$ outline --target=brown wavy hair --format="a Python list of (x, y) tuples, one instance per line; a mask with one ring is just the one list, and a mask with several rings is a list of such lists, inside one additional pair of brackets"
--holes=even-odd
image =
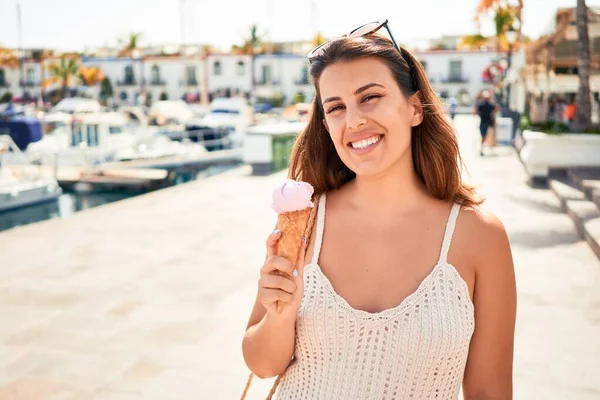
[(411, 148), (415, 172), (430, 194), (437, 199), (461, 203), (465, 206), (479, 205), (484, 201), (475, 191), (473, 187), (467, 185), (462, 181), (461, 174), (462, 159), (454, 129), (445, 117), (442, 104), (432, 87), (420, 62), (403, 47), (399, 53), (390, 40), (379, 35), (370, 35), (359, 37), (343, 37), (332, 42), (317, 56), (311, 61), (310, 74), (316, 90), (309, 121), (303, 132), (297, 137), (291, 153), (289, 175), (291, 179), (306, 181), (313, 186), (317, 195), (338, 188), (355, 178), (355, 173), (342, 162), (324, 125), (324, 111), (320, 100), (319, 85), (320, 76), (326, 67), (339, 62), (345, 62), (364, 57), (376, 57), (383, 61), (389, 68), (402, 93), (409, 98), (414, 95), (418, 95), (423, 105), (424, 114), (422, 123), (412, 128), (411, 137)]

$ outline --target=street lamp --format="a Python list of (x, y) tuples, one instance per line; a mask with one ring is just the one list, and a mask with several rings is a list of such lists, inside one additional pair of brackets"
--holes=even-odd
[[(517, 39), (517, 33), (512, 27), (505, 33), (505, 37), (508, 43), (507, 63), (506, 74), (510, 70), (512, 61), (512, 52), (513, 46)], [(509, 81), (506, 87), (506, 105), (507, 109), (510, 108), (510, 94), (511, 84)]]

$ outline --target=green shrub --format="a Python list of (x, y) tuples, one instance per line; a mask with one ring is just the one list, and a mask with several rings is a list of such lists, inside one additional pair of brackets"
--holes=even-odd
[(302, 92), (297, 92), (294, 96), (292, 100), (292, 104), (303, 103), (306, 101), (306, 97), (304, 93)]
[(0, 103), (7, 103), (11, 101), (13, 96), (14, 95), (10, 92), (6, 92), (1, 96), (0, 97)]

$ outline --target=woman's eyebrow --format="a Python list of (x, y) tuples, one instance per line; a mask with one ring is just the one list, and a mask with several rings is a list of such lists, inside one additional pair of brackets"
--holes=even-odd
[[(378, 87), (385, 88), (384, 86), (378, 83), (373, 82), (362, 86), (356, 90), (355, 89), (354, 95), (360, 94), (361, 93), (367, 90), (372, 87)], [(328, 102), (341, 100), (341, 98), (337, 96), (335, 97), (330, 97), (326, 99), (322, 102), (322, 106), (323, 105)]]

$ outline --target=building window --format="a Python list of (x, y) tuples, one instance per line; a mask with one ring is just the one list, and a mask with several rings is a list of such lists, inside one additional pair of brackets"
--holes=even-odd
[(134, 77), (134, 73), (133, 66), (129, 65), (127, 66), (126, 66), (124, 71), (125, 73), (125, 78), (124, 83), (130, 85), (134, 84), (135, 79)]
[(109, 126), (109, 134), (118, 134), (123, 132), (123, 130), (121, 126)]
[(7, 86), (6, 83), (6, 78), (4, 69), (0, 69), (0, 86)]
[(454, 61), (450, 61), (449, 68), (450, 66), (449, 80), (455, 82), (460, 81), (462, 78), (462, 61), (458, 60), (452, 60)]
[(186, 66), (186, 79), (187, 85), (198, 85), (196, 74), (196, 66), (194, 65), (190, 65)]
[(271, 83), (271, 66), (269, 65), (263, 65), (262, 68), (262, 72), (260, 84), (266, 84)]
[(156, 85), (159, 84), (160, 84), (160, 70), (158, 66), (157, 65), (153, 65), (151, 71), (151, 83)]
[(72, 145), (75, 146), (79, 145), (80, 143), (84, 142), (84, 129), (82, 124), (73, 124), (72, 129)]
[(35, 72), (33, 68), (28, 68), (26, 72), (26, 81), (28, 85), (33, 85), (35, 80)]
[(237, 75), (242, 76), (245, 74), (245, 65), (243, 61), (238, 61), (236, 68), (237, 72)]
[(99, 144), (98, 125), (94, 124), (92, 124), (87, 126), (87, 143), (89, 147), (97, 147)]
[(420, 62), (425, 73), (427, 73), (427, 62), (425, 61), (420, 61)]
[(301, 85), (304, 85), (309, 84), (308, 70), (308, 66), (304, 66), (301, 70), (301, 73), (299, 81), (297, 83)]
[(213, 64), (213, 75), (217, 76), (221, 75), (221, 64), (219, 61), (215, 61)]

